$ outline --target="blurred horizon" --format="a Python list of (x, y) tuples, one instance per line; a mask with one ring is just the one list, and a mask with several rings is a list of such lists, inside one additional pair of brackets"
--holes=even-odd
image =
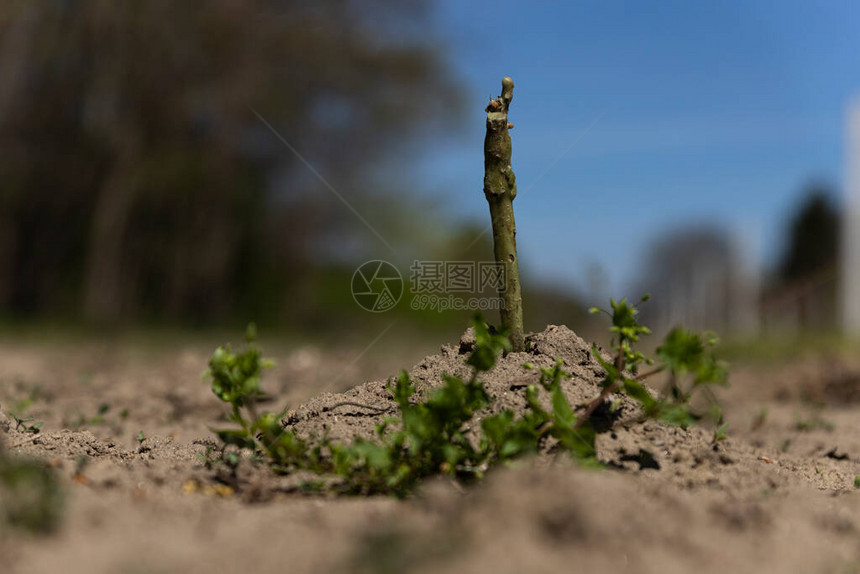
[(407, 299), (388, 314), (369, 315), (357, 306), (349, 289), (353, 272), (362, 261), (384, 259), (397, 265), (407, 282), (411, 261), (486, 261), (493, 257), (487, 205), (482, 191), (485, 106), (507, 74), (513, 78), (513, 166), (520, 190), (515, 205), (527, 327), (536, 329), (549, 322), (589, 329), (585, 308), (651, 290), (656, 302), (645, 313), (661, 327), (678, 322), (746, 334), (764, 329), (834, 329), (839, 326), (838, 283), (848, 152), (845, 147), (848, 106), (860, 93), (860, 7), (850, 2), (815, 3), (759, 1), (702, 6), (676, 2), (650, 6), (630, 1), (587, 4), (501, 2), (488, 7), (445, 0), (326, 0), (313, 4), (220, 0), (179, 5), (161, 0), (142, 5), (69, 0), (53, 4), (0, 0), (0, 281), (0, 315), (18, 321), (54, 321), (100, 325), (224, 326), (253, 320), (297, 332), (351, 330), (375, 334), (391, 321), (461, 331), (470, 312), (410, 311)]

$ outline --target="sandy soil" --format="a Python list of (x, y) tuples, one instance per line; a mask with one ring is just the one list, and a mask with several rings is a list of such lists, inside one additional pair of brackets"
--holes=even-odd
[[(446, 479), (433, 479), (412, 499), (330, 497), (302, 492), (300, 477), (279, 477), (245, 463), (238, 489), (224, 489), (198, 459), (210, 438), (207, 427), (223, 421), (223, 408), (199, 377), (211, 348), (143, 349), (120, 343), (37, 344), (4, 342), (0, 347), (0, 411), (19, 410), (45, 423), (38, 435), (24, 433), (0, 418), (0, 440), (12, 455), (43, 459), (63, 482), (66, 504), (58, 531), (43, 537), (0, 528), (0, 572), (140, 573), (289, 572), (547, 572), (564, 570), (600, 572), (770, 572), (839, 573), (860, 572), (860, 493), (853, 486), (860, 469), (860, 367), (843, 357), (803, 357), (784, 365), (735, 366), (730, 387), (721, 393), (730, 426), (729, 439), (713, 445), (711, 428), (693, 428), (686, 431), (653, 422), (636, 422), (634, 405), (626, 404), (615, 430), (598, 436), (599, 456), (613, 468), (587, 471), (564, 459), (541, 457), (491, 472), (484, 484), (465, 488)], [(274, 399), (271, 410), (292, 404), (285, 423), (301, 432), (316, 432), (325, 426), (342, 439), (369, 433), (381, 415), (377, 410), (338, 404), (346, 401), (384, 408), (392, 404), (381, 380), (346, 389), (361, 373), (352, 352), (333, 354), (308, 346), (290, 351), (273, 350), (278, 363), (265, 386)], [(572, 402), (580, 404), (596, 395), (599, 369), (587, 353), (588, 344), (562, 326), (532, 336), (532, 351), (510, 355), (484, 378), (498, 408), (522, 409), (523, 386), (537, 377), (521, 363), (549, 366), (558, 357), (574, 376), (564, 387)], [(462, 373), (470, 342), (466, 336), (410, 369), (421, 394), (433, 389), (443, 372)]]

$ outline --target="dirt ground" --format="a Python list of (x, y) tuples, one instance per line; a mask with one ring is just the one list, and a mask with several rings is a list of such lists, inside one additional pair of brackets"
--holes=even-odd
[[(120, 340), (40, 343), (0, 340), (0, 410), (29, 415), (45, 423), (37, 436), (16, 430), (14, 421), (0, 419), (0, 440), (11, 455), (44, 459), (60, 479), (66, 499), (61, 522), (55, 533), (40, 536), (0, 527), (0, 572), (138, 573), (295, 572), (544, 572), (567, 571), (657, 573), (791, 572), (836, 574), (860, 572), (860, 492), (853, 484), (860, 471), (860, 362), (845, 356), (801, 356), (784, 364), (734, 365), (729, 388), (720, 393), (730, 430), (726, 440), (713, 444), (711, 428), (678, 429), (653, 422), (636, 422), (634, 405), (625, 404), (617, 430), (598, 435), (599, 457), (611, 466), (599, 471), (582, 469), (565, 459), (542, 457), (491, 472), (484, 483), (466, 488), (447, 479), (431, 479), (413, 499), (335, 497), (304, 492), (299, 477), (277, 477), (246, 462), (239, 489), (225, 489), (199, 459), (211, 437), (207, 427), (222, 423), (224, 410), (200, 376), (217, 341), (147, 347)], [(312, 346), (273, 348), (262, 346), (278, 363), (263, 386), (273, 398), (271, 410), (293, 405), (284, 423), (304, 433), (328, 427), (336, 439), (368, 434), (381, 414), (356, 406), (334, 406), (345, 401), (385, 408), (391, 404), (383, 378), (416, 356), (405, 350), (381, 359), (356, 360), (362, 349), (334, 353)], [(522, 366), (523, 361), (549, 367), (557, 357), (574, 376), (564, 386), (572, 403), (580, 404), (597, 395), (600, 370), (587, 353), (588, 344), (562, 326), (532, 336), (532, 351), (510, 355), (484, 378), (497, 408), (522, 408), (522, 387), (537, 377)], [(462, 373), (470, 342), (466, 337), (421, 360), (410, 370), (421, 394), (433, 389), (443, 372)]]

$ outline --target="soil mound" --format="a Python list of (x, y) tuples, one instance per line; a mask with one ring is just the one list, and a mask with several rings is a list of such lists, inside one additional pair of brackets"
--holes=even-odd
[[(527, 352), (510, 353), (500, 359), (494, 368), (480, 377), (493, 400), (492, 405), (477, 415), (478, 419), (510, 408), (519, 416), (526, 411), (525, 390), (529, 384), (536, 384), (540, 376), (539, 367), (550, 368), (560, 359), (563, 369), (572, 376), (563, 386), (571, 405), (576, 407), (584, 405), (599, 394), (603, 370), (590, 354), (591, 345), (564, 326), (548, 326), (545, 331), (527, 336)], [(284, 423), (286, 428), (293, 429), (302, 435), (320, 435), (326, 429), (333, 440), (350, 440), (356, 436), (373, 437), (375, 427), (384, 417), (395, 412), (396, 405), (388, 388), (390, 380), (371, 382), (357, 386), (343, 393), (324, 393), (288, 413)], [(443, 375), (452, 375), (465, 379), (471, 375), (471, 367), (465, 363), (474, 346), (474, 332), (469, 328), (455, 345), (442, 346), (440, 353), (426, 357), (408, 371), (417, 390), (415, 400), (424, 400), (437, 388), (443, 385)], [(630, 417), (636, 413), (636, 404), (624, 398), (616, 414), (622, 418)], [(524, 367), (529, 362), (534, 368)]]
[[(624, 395), (610, 395), (607, 402), (620, 405), (612, 415), (598, 409), (593, 420), (597, 432), (597, 457), (611, 468), (635, 472), (686, 489), (706, 488), (734, 492), (759, 492), (799, 482), (812, 483), (820, 489), (850, 489), (854, 477), (847, 470), (826, 475), (810, 467), (808, 460), (796, 460), (775, 450), (764, 450), (748, 442), (730, 438), (715, 443), (712, 429), (696, 426), (685, 429), (653, 420), (642, 420), (639, 404)], [(527, 352), (510, 353), (499, 359), (494, 369), (480, 376), (494, 402), (476, 416), (477, 422), (483, 417), (511, 408), (519, 416), (526, 412), (525, 389), (530, 384), (536, 384), (540, 375), (538, 367), (551, 367), (559, 360), (571, 377), (563, 383), (564, 391), (574, 409), (581, 409), (600, 393), (603, 369), (591, 354), (591, 345), (565, 326), (548, 326), (544, 331), (527, 336)], [(356, 437), (373, 438), (377, 424), (385, 417), (396, 413), (396, 405), (388, 388), (389, 381), (374, 381), (357, 386), (342, 393), (324, 393), (288, 412), (283, 422), (285, 427), (305, 436), (321, 436), (326, 430), (333, 441), (350, 441)], [(473, 332), (469, 328), (455, 345), (444, 345), (439, 354), (426, 357), (408, 371), (417, 390), (416, 400), (425, 400), (432, 391), (442, 385), (444, 373), (467, 379), (472, 370), (465, 362), (474, 345)], [(535, 368), (523, 367), (530, 362)]]

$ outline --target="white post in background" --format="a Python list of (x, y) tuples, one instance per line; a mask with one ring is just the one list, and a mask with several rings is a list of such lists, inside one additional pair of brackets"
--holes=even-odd
[(860, 336), (860, 98), (855, 98), (849, 105), (846, 122), (845, 160), (845, 211), (843, 221), (843, 269), (841, 285), (841, 309), (844, 332), (850, 336)]

